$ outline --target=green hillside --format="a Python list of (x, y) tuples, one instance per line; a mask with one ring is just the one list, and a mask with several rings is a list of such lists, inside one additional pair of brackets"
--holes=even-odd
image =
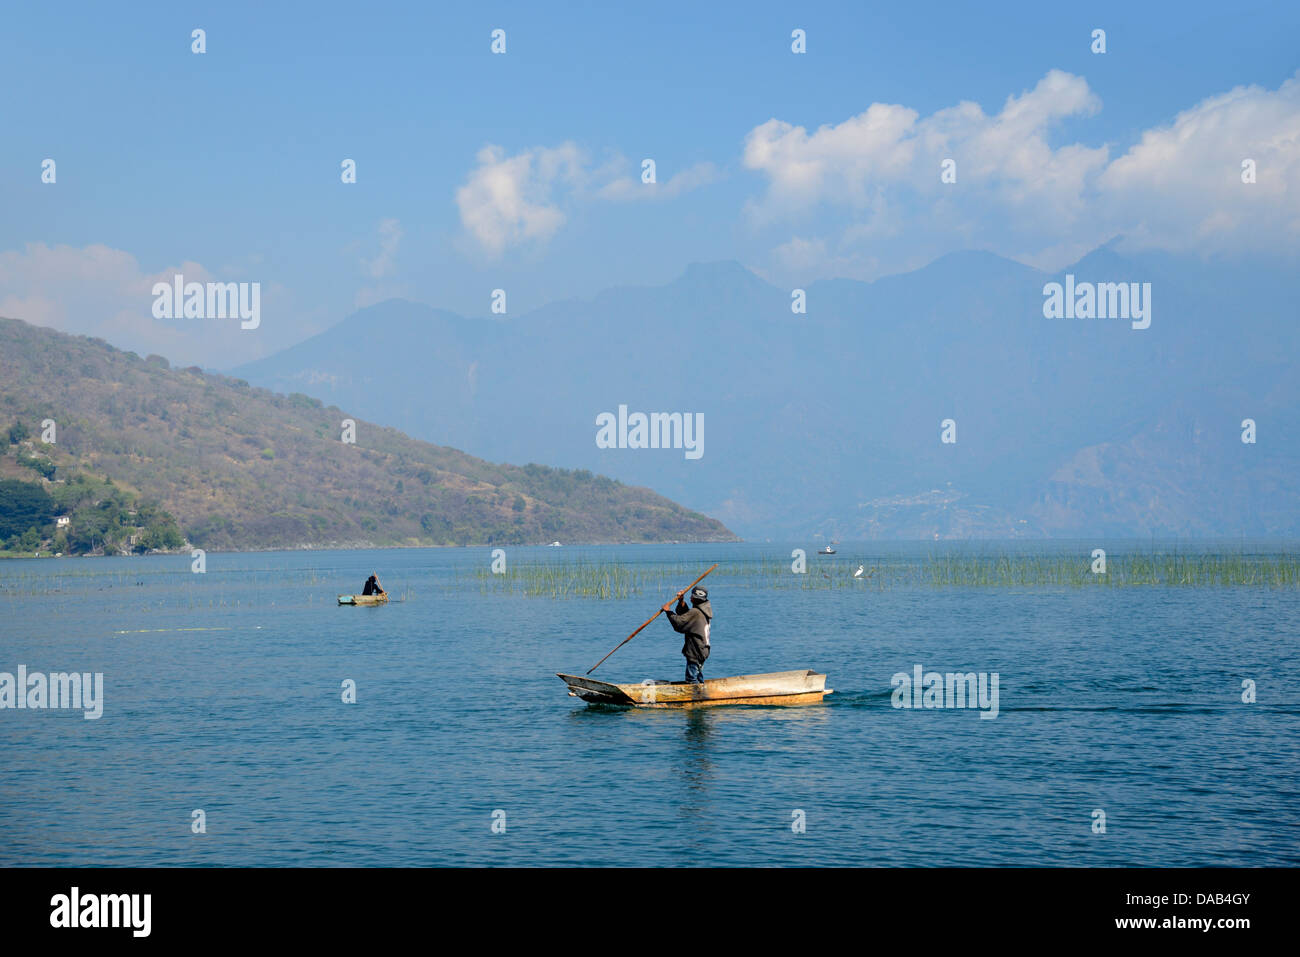
[[(283, 396), (195, 368), (172, 369), (164, 358), (119, 351), (101, 340), (71, 336), (10, 319), (0, 319), (0, 476), (23, 509), (44, 507), (14, 485), (14, 480), (40, 485), (53, 501), (53, 514), (72, 514), (72, 535), (81, 534), (92, 517), (101, 517), (100, 550), (115, 551), (172, 545), (168, 528), (172, 517), (189, 543), (211, 549), (444, 545), (735, 540), (723, 525), (652, 492), (584, 471), (494, 464), (367, 422), (301, 394)], [(355, 419), (355, 444), (342, 442), (343, 419)], [(49, 542), (57, 531), (43, 511), (39, 534)], [(41, 442), (43, 421), (55, 422), (55, 444)]]

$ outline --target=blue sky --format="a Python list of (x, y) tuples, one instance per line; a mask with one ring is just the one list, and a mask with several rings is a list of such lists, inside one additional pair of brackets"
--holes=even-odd
[[(1051, 268), (1119, 232), (1143, 244), (1208, 255), (1241, 253), (1243, 243), (1294, 256), (1299, 210), (1296, 73), (1300, 63), (1300, 4), (1108, 4), (830, 4), (468, 5), (459, 11), (432, 4), (87, 4), (13, 6), (1, 36), (0, 313), (210, 365), (230, 364), (280, 348), (338, 321), (358, 307), (397, 294), (472, 315), (486, 314), (492, 288), (507, 289), (510, 314), (615, 285), (664, 283), (694, 260), (736, 259), (775, 282), (795, 284), (837, 274), (866, 279), (918, 266), (951, 248), (984, 248)], [(256, 335), (162, 330), (149, 315), (148, 279), (183, 267), (195, 278), (263, 283), (263, 322)], [(1257, 196), (1273, 217), (1263, 224), (1236, 221), (1235, 159), (1265, 150)], [(1173, 134), (1135, 156), (1145, 133), (1168, 127), (1189, 110), (1188, 136)], [(955, 153), (959, 182), (946, 193), (938, 187), (937, 158)], [(1152, 159), (1178, 140), (1188, 144), (1163, 176)], [(657, 161), (657, 187), (638, 182), (643, 157)], [(357, 160), (358, 183), (340, 183), (342, 159)], [(57, 184), (40, 183), (41, 160), (56, 159)], [(490, 53), (490, 31), (506, 30), (507, 54)], [(790, 31), (806, 30), (808, 53), (792, 54)], [(1009, 97), (1023, 97), (1023, 122), (1003, 114)], [(1090, 52), (1092, 29), (1106, 29), (1107, 53)], [(192, 29), (206, 30), (207, 53), (191, 53)], [(1225, 106), (1211, 102), (1242, 86), (1249, 90)], [(879, 103), (881, 132), (863, 115)]]

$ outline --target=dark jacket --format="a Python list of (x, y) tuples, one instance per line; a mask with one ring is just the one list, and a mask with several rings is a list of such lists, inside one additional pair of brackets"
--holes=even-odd
[(366, 582), (363, 589), (362, 595), (383, 594), (383, 591), (378, 582), (375, 576), (372, 575)]
[(684, 634), (685, 638), (682, 653), (689, 662), (700, 665), (706, 661), (710, 652), (709, 632), (712, 615), (711, 605), (707, 600), (689, 609), (684, 600), (679, 599), (675, 612), (667, 613), (668, 620), (676, 632)]

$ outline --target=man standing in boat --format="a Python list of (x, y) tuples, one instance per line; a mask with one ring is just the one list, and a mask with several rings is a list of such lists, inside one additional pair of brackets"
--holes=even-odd
[(682, 653), (687, 659), (685, 679), (688, 683), (703, 684), (702, 667), (710, 652), (710, 627), (712, 612), (706, 588), (695, 586), (691, 592), (692, 607), (688, 608), (684, 598), (685, 592), (677, 592), (677, 602), (675, 611), (671, 602), (664, 605), (662, 610), (667, 613), (668, 620), (675, 631), (685, 636)]
[(385, 593), (378, 581), (376, 576), (373, 572), (365, 584), (362, 592), (363, 596), (376, 595), (381, 595)]

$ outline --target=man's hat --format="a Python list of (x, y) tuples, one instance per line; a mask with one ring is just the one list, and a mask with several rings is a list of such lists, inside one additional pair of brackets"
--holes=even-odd
[(692, 590), (691, 595), (693, 601), (702, 602), (708, 600), (708, 593), (705, 588), (697, 586)]

